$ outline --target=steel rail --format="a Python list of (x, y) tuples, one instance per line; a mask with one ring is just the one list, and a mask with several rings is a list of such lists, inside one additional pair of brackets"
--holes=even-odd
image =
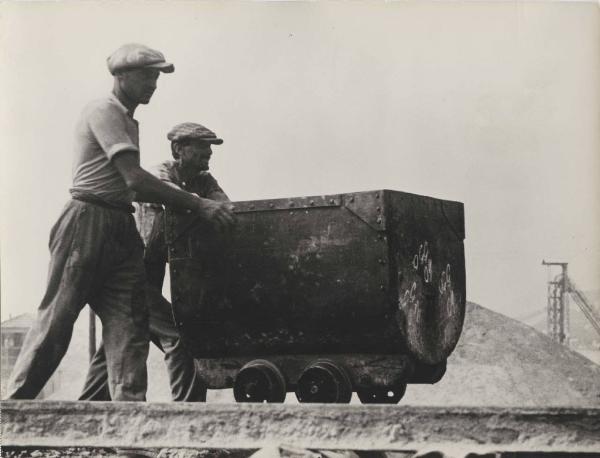
[(2, 443), (5, 447), (167, 447), (254, 449), (280, 444), (311, 449), (393, 450), (398, 451), (463, 447), (471, 452), (533, 451), (544, 452), (600, 452), (600, 408), (454, 408), (378, 405), (209, 404), (175, 403), (13, 401), (3, 401), (2, 406)]

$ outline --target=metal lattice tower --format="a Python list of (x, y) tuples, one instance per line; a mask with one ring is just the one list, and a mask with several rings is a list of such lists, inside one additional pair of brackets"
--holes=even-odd
[(600, 312), (592, 304), (583, 292), (577, 288), (573, 281), (568, 277), (567, 270), (568, 263), (542, 261), (542, 264), (548, 266), (549, 272), (552, 266), (560, 266), (563, 271), (552, 279), (549, 275), (548, 283), (547, 306), (547, 333), (554, 340), (562, 344), (568, 345), (570, 336), (569, 327), (569, 304), (568, 300), (569, 294), (573, 297), (574, 301), (600, 336)]
[(569, 316), (567, 292), (568, 292), (568, 284), (567, 269), (568, 263), (552, 262), (542, 261), (542, 265), (546, 265), (550, 270), (552, 266), (560, 266), (563, 272), (552, 279), (548, 279), (547, 308), (547, 334), (555, 341), (562, 344), (568, 345), (569, 329)]
[(574, 283), (569, 277), (568, 280), (568, 291), (572, 296), (575, 302), (579, 307), (585, 316), (594, 328), (600, 336), (600, 311), (592, 305), (591, 301), (587, 297)]

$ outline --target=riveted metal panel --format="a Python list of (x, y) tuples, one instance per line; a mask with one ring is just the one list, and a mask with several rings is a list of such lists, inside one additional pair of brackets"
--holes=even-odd
[(387, 228), (386, 223), (386, 213), (384, 207), (384, 191), (376, 190), (377, 191), (360, 192), (345, 195), (343, 200), (345, 207), (373, 229), (377, 231), (383, 231)]
[(237, 223), (232, 234), (218, 236), (210, 227), (194, 221), (192, 216), (169, 214), (168, 221), (174, 314), (182, 334), (196, 357), (214, 357), (260, 353), (295, 352), (312, 353), (327, 352), (372, 351), (387, 346), (389, 352), (398, 346), (398, 335), (393, 340), (387, 334), (398, 332), (388, 326), (391, 318), (387, 240), (343, 206), (341, 196), (316, 196), (310, 197), (234, 203)]
[(239, 214), (249, 212), (260, 212), (274, 210), (296, 210), (313, 208), (341, 206), (342, 200), (342, 195), (324, 195), (322, 196), (294, 197), (290, 198), (264, 200), (244, 201), (236, 202), (234, 206), (234, 212)]

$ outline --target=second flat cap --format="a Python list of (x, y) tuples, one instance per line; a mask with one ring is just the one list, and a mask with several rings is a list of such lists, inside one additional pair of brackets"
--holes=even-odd
[(217, 137), (214, 132), (200, 124), (190, 122), (186, 122), (177, 125), (172, 128), (167, 135), (167, 138), (172, 141), (180, 141), (186, 139), (200, 140), (207, 143), (219, 145), (223, 143), (222, 139)]

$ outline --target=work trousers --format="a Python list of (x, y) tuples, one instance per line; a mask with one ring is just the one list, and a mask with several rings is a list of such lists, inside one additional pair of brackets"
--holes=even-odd
[(106, 356), (107, 382), (111, 399), (126, 401), (145, 401), (147, 382), (146, 362), (149, 342), (148, 315), (144, 296), (145, 274), (143, 263), (143, 244), (135, 226), (133, 216), (127, 212), (76, 200), (70, 200), (51, 231), (49, 245), (51, 256), (46, 293), (39, 307), (36, 319), (26, 338), (10, 379), (8, 391), (8, 399), (33, 399), (38, 395), (59, 364), (69, 345), (75, 320), (87, 302), (102, 321), (102, 335)]
[[(144, 261), (147, 281), (146, 286), (146, 297), (149, 314), (150, 339), (164, 354), (164, 359), (168, 373), (172, 398), (173, 401), (202, 402), (206, 401), (206, 385), (196, 369), (194, 360), (181, 340), (179, 333), (175, 326), (170, 303), (161, 295), (167, 260), (167, 246), (165, 242), (163, 211), (151, 205), (145, 205), (137, 210), (138, 227), (146, 246), (144, 254)], [(111, 400), (108, 388), (105, 351), (102, 343), (94, 356), (87, 375), (85, 385), (78, 400)]]
[[(155, 345), (164, 352), (164, 359), (168, 372), (172, 397), (172, 401), (201, 402), (206, 401), (206, 386), (196, 369), (193, 357), (189, 353), (181, 341), (179, 333), (174, 324), (170, 304), (162, 295), (160, 290), (154, 286), (148, 285), (146, 289), (146, 298), (150, 316), (150, 338)], [(99, 401), (111, 399), (108, 388), (106, 359), (104, 345), (101, 345), (94, 356), (87, 375), (85, 385), (78, 400), (88, 400)]]

